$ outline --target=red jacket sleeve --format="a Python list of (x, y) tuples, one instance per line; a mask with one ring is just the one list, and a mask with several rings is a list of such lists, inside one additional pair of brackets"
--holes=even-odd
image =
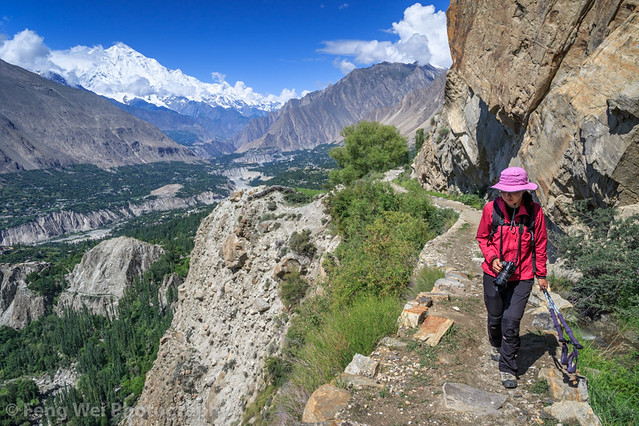
[(547, 277), (547, 232), (544, 213), (543, 212), (541, 206), (537, 205), (537, 208), (535, 220), (535, 233), (536, 269), (536, 277)]
[(499, 253), (496, 245), (490, 244), (488, 239), (491, 231), (492, 226), (493, 206), (494, 200), (485, 205), (482, 214), (476, 236), (476, 239), (479, 243), (480, 249), (487, 263), (490, 264), (493, 260), (495, 258), (499, 257)]

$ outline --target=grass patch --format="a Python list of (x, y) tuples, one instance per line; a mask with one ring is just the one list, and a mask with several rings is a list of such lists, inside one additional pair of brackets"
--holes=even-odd
[(587, 377), (590, 397), (590, 403), (594, 411), (600, 418), (603, 424), (627, 425), (634, 424), (639, 417), (639, 370), (637, 366), (639, 362), (639, 350), (629, 354), (619, 354), (612, 350), (602, 350), (596, 347), (592, 342), (585, 341), (574, 328), (579, 341), (585, 346), (579, 353), (579, 371)]
[(407, 349), (414, 352), (419, 356), (420, 360), (420, 366), (425, 367), (433, 367), (437, 359), (437, 349), (423, 343), (413, 340), (407, 344)]
[(539, 395), (544, 395), (548, 392), (550, 388), (548, 383), (545, 379), (541, 379), (536, 381), (535, 381), (533, 385), (529, 389), (532, 394)]
[(443, 270), (436, 268), (430, 268), (424, 266), (418, 270), (413, 278), (407, 296), (407, 300), (415, 299), (420, 292), (431, 292), (434, 286), (434, 283), (439, 279), (445, 277), (445, 273)]
[(371, 352), (378, 340), (385, 336), (397, 331), (397, 318), (401, 311), (401, 307), (397, 299), (392, 297), (379, 298), (373, 297), (363, 297), (354, 301), (347, 309), (341, 308), (334, 308), (327, 312), (322, 320), (322, 326), (312, 329), (306, 337), (304, 346), (300, 348), (293, 365), (291, 381), (307, 391), (311, 392), (321, 385), (330, 381), (335, 375), (346, 367), (356, 353), (367, 354)]
[(263, 410), (270, 404), (278, 388), (274, 385), (269, 385), (266, 389), (259, 393), (255, 401), (246, 408), (243, 415), (243, 424), (249, 424), (250, 419), (254, 419), (251, 424), (257, 425), (261, 426), (271, 424), (272, 414), (271, 410)]

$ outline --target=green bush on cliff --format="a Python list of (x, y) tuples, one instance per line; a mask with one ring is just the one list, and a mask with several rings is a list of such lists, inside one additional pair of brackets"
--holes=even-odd
[(571, 291), (577, 308), (589, 316), (597, 316), (602, 313), (615, 312), (623, 319), (634, 321), (639, 317), (639, 286), (637, 282), (637, 271), (639, 271), (639, 214), (617, 221), (614, 209), (599, 209), (589, 210), (585, 202), (575, 203), (574, 214), (582, 227), (576, 231), (558, 238), (559, 253), (567, 260), (568, 266), (578, 269), (583, 274), (582, 278), (573, 284)]
[(339, 168), (330, 172), (330, 183), (334, 185), (341, 184), (347, 185), (365, 176), (372, 171), (382, 172), (401, 165), (407, 163), (409, 159), (409, 152), (406, 139), (402, 137), (394, 126), (383, 125), (377, 122), (360, 121), (357, 125), (348, 126), (343, 129), (341, 134), (344, 138), (344, 147), (333, 148), (328, 154), (337, 162)]
[(359, 294), (386, 296), (403, 294), (416, 263), (419, 252), (425, 243), (439, 233), (456, 218), (452, 211), (441, 211), (432, 206), (427, 196), (419, 186), (413, 187), (406, 193), (395, 193), (389, 184), (365, 179), (359, 181), (339, 192), (332, 194), (327, 201), (327, 205), (337, 229), (343, 236), (343, 240), (335, 253), (337, 260), (334, 265), (327, 264), (331, 276), (330, 287), (336, 304), (346, 303)]

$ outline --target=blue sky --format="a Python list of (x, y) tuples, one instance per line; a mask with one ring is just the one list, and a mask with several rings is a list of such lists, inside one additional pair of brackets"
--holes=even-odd
[[(299, 96), (302, 92), (321, 89), (339, 80), (352, 68), (368, 66), (385, 60), (407, 62), (427, 60), (445, 68), (450, 65), (442, 13), (448, 6), (448, 0), (423, 3), (399, 0), (355, 0), (335, 1), (329, 0), (165, 1), (161, 0), (151, 1), (36, 1), (7, 1), (0, 10), (0, 53), (21, 32), (28, 29), (43, 39), (42, 44), (49, 50), (66, 50), (78, 45), (111, 47), (115, 42), (123, 42), (144, 55), (156, 59), (168, 69), (178, 69), (207, 83), (221, 77), (231, 85), (240, 80), (259, 93), (279, 94), (283, 89), (294, 90)], [(28, 52), (30, 46), (18, 46)]]

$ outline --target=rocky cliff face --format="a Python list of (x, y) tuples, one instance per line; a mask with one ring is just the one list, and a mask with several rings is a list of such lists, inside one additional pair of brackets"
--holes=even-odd
[(45, 268), (48, 264), (40, 262), (29, 262), (15, 265), (0, 264), (0, 324), (14, 328), (23, 328), (31, 321), (35, 320), (44, 314), (46, 306), (44, 297), (31, 290), (27, 286), (27, 275), (34, 272), (39, 272)]
[(415, 173), (425, 186), (441, 190), (456, 188), (470, 190), (495, 183), (502, 169), (510, 165), (518, 165), (527, 169), (532, 180), (541, 184), (537, 194), (544, 205), (558, 218), (565, 205), (575, 199), (592, 199), (595, 205), (628, 205), (639, 203), (639, 185), (636, 178), (639, 161), (639, 43), (639, 4), (638, 0), (522, 1), (507, 4), (494, 0), (467, 2), (452, 0), (448, 12), (448, 28), (453, 64), (447, 75), (444, 107), (436, 126), (414, 164)]
[(131, 285), (136, 277), (140, 277), (145, 270), (165, 252), (160, 246), (150, 244), (128, 237), (120, 237), (104, 241), (85, 253), (80, 263), (74, 267), (73, 272), (66, 277), (70, 284), (68, 288), (59, 296), (57, 307), (58, 314), (65, 308), (80, 310), (84, 304), (90, 312), (101, 315), (113, 313), (112, 309), (123, 296), (126, 288)]
[[(278, 353), (288, 322), (288, 314), (279, 295), (279, 283), (286, 270), (296, 268), (305, 272), (305, 276), (313, 285), (322, 279), (321, 255), (337, 246), (338, 241), (325, 233), (329, 218), (324, 214), (321, 199), (301, 207), (290, 206), (284, 201), (282, 192), (272, 189), (260, 192), (256, 188), (250, 192), (238, 192), (222, 203), (203, 221), (197, 233), (188, 278), (179, 288), (179, 295), (172, 325), (161, 340), (156, 362), (147, 375), (145, 387), (136, 407), (129, 419), (129, 424), (161, 424), (188, 425), (209, 424), (225, 425), (239, 422), (245, 403), (250, 403), (264, 384), (262, 376), (265, 357)], [(287, 247), (292, 232), (300, 232), (305, 229), (311, 230), (311, 240), (317, 248), (317, 254), (311, 259), (296, 254)]]
[(199, 204), (209, 205), (221, 200), (221, 195), (206, 191), (193, 197), (179, 198), (170, 195), (161, 195), (138, 204), (131, 204), (127, 207), (116, 210), (101, 210), (85, 214), (68, 211), (53, 212), (16, 227), (0, 231), (0, 245), (32, 244), (48, 240), (66, 234), (89, 231), (107, 226), (119, 221), (139, 216), (155, 211), (163, 211), (193, 207)]
[[(409, 95), (416, 96), (429, 86), (443, 71), (430, 66), (419, 66), (415, 64), (383, 63), (364, 69), (356, 69), (337, 83), (322, 90), (308, 94), (304, 98), (291, 100), (281, 109), (262, 118), (252, 120), (244, 131), (234, 138), (234, 142), (238, 147), (238, 153), (253, 149), (276, 148), (282, 151), (289, 151), (313, 148), (321, 144), (334, 142), (339, 139), (341, 130), (346, 126), (354, 124), (362, 120), (372, 120), (379, 118), (395, 119), (400, 124), (403, 120), (396, 117), (403, 114), (397, 108), (402, 106), (402, 100)], [(437, 92), (428, 92), (421, 103), (422, 109), (417, 117), (424, 115), (428, 118), (441, 104), (434, 104), (430, 98), (437, 99)], [(405, 127), (405, 135), (416, 129)], [(390, 121), (382, 124), (396, 124)], [(388, 114), (395, 107), (394, 113)]]
[(198, 160), (192, 152), (174, 142), (155, 127), (119, 109), (105, 99), (90, 92), (63, 86), (0, 60), (0, 173), (64, 166), (74, 164), (93, 164), (102, 168), (161, 161), (180, 161), (193, 162)]

